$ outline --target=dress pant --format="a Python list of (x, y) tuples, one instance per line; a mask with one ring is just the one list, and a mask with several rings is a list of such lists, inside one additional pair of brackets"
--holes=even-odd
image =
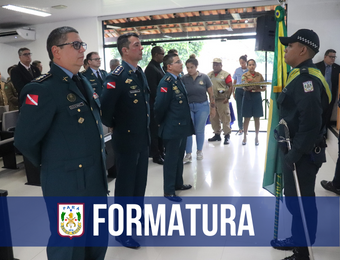
[[(322, 163), (314, 163), (311, 159), (311, 155), (305, 153), (295, 165), (299, 182), (303, 205), (305, 215), (311, 244), (315, 242), (317, 226), (317, 210), (315, 196), (315, 185), (316, 175)], [(298, 200), (294, 178), (292, 170), (283, 161), (282, 167), (284, 178), (284, 190), (286, 205), (289, 211), (292, 215), (292, 222), (291, 231), (293, 239), (300, 248), (298, 252), (303, 252), (307, 255), (308, 253), (304, 230)]]
[(166, 153), (163, 168), (163, 172), (164, 182), (163, 186), (165, 194), (175, 194), (175, 188), (183, 186), (183, 159), (185, 151), (187, 137), (184, 137), (176, 139), (165, 139), (163, 140), (165, 147)]
[(340, 137), (339, 135), (338, 142), (338, 158), (336, 164), (335, 174), (332, 183), (333, 181), (333, 186), (338, 189), (340, 189)]
[(222, 122), (224, 135), (230, 134), (231, 132), (230, 124), (231, 120), (230, 113), (229, 102), (228, 102), (224, 104), (222, 100), (216, 100), (215, 102), (216, 110), (216, 114), (214, 118), (210, 118), (210, 119), (214, 133), (220, 135), (221, 133), (221, 124)]
[(159, 157), (163, 157), (164, 151), (164, 147), (162, 139), (158, 136), (158, 133), (159, 127), (154, 117), (154, 114), (153, 105), (150, 104), (150, 135), (151, 139), (150, 148), (150, 156), (155, 159), (158, 159)]

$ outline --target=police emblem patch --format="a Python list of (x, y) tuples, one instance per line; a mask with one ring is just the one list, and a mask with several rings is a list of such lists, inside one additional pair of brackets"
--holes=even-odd
[(305, 81), (307, 82), (303, 82), (304, 92), (310, 92), (314, 91), (314, 89), (312, 81)]
[(137, 85), (132, 85), (134, 86), (130, 86), (130, 89), (134, 89), (133, 90), (137, 88)]
[(138, 100), (136, 99), (133, 101), (136, 105), (138, 102)]
[(67, 96), (67, 100), (71, 102), (74, 102), (76, 100), (76, 96), (72, 93), (69, 93)]
[(76, 203), (72, 204), (64, 203), (58, 203), (58, 232), (60, 236), (65, 237), (70, 237), (71, 240), (74, 237), (79, 237), (83, 235), (84, 233), (84, 203)]
[(201, 85), (204, 85), (204, 82), (202, 80), (198, 83)]

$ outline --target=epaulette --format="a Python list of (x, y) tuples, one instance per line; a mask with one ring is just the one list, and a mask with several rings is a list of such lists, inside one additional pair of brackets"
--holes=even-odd
[(41, 82), (52, 76), (52, 74), (51, 73), (48, 73), (44, 74), (38, 77), (31, 81), (34, 82)]
[(120, 65), (119, 66), (118, 65), (112, 73), (114, 75), (120, 75), (121, 73), (124, 69), (124, 67)]
[(171, 80), (171, 76), (167, 76), (169, 77), (165, 78), (166, 83), (167, 82), (171, 82), (172, 78)]
[(309, 72), (308, 67), (301, 67), (300, 70), (300, 74), (309, 74)]

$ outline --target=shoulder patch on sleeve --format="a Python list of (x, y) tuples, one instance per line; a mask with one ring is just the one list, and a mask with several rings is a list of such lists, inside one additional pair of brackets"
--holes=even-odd
[(121, 73), (124, 69), (124, 67), (120, 65), (111, 73), (114, 75), (120, 75)]
[(307, 82), (303, 82), (304, 92), (312, 92), (314, 91), (313, 82), (311, 81), (305, 81)]
[(44, 74), (38, 77), (31, 81), (34, 82), (41, 82), (52, 76), (52, 74), (51, 73), (48, 73)]

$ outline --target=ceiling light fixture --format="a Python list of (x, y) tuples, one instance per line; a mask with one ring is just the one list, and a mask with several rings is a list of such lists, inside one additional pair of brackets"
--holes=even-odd
[(116, 29), (121, 29), (121, 27), (117, 26), (110, 25), (106, 25), (107, 28)]
[(13, 5), (5, 5), (1, 7), (3, 8), (14, 11), (25, 13), (38, 16), (45, 17), (49, 16), (52, 14), (32, 9), (21, 7)]
[(240, 14), (238, 13), (233, 13), (231, 14), (235, 21), (236, 20), (241, 20)]

